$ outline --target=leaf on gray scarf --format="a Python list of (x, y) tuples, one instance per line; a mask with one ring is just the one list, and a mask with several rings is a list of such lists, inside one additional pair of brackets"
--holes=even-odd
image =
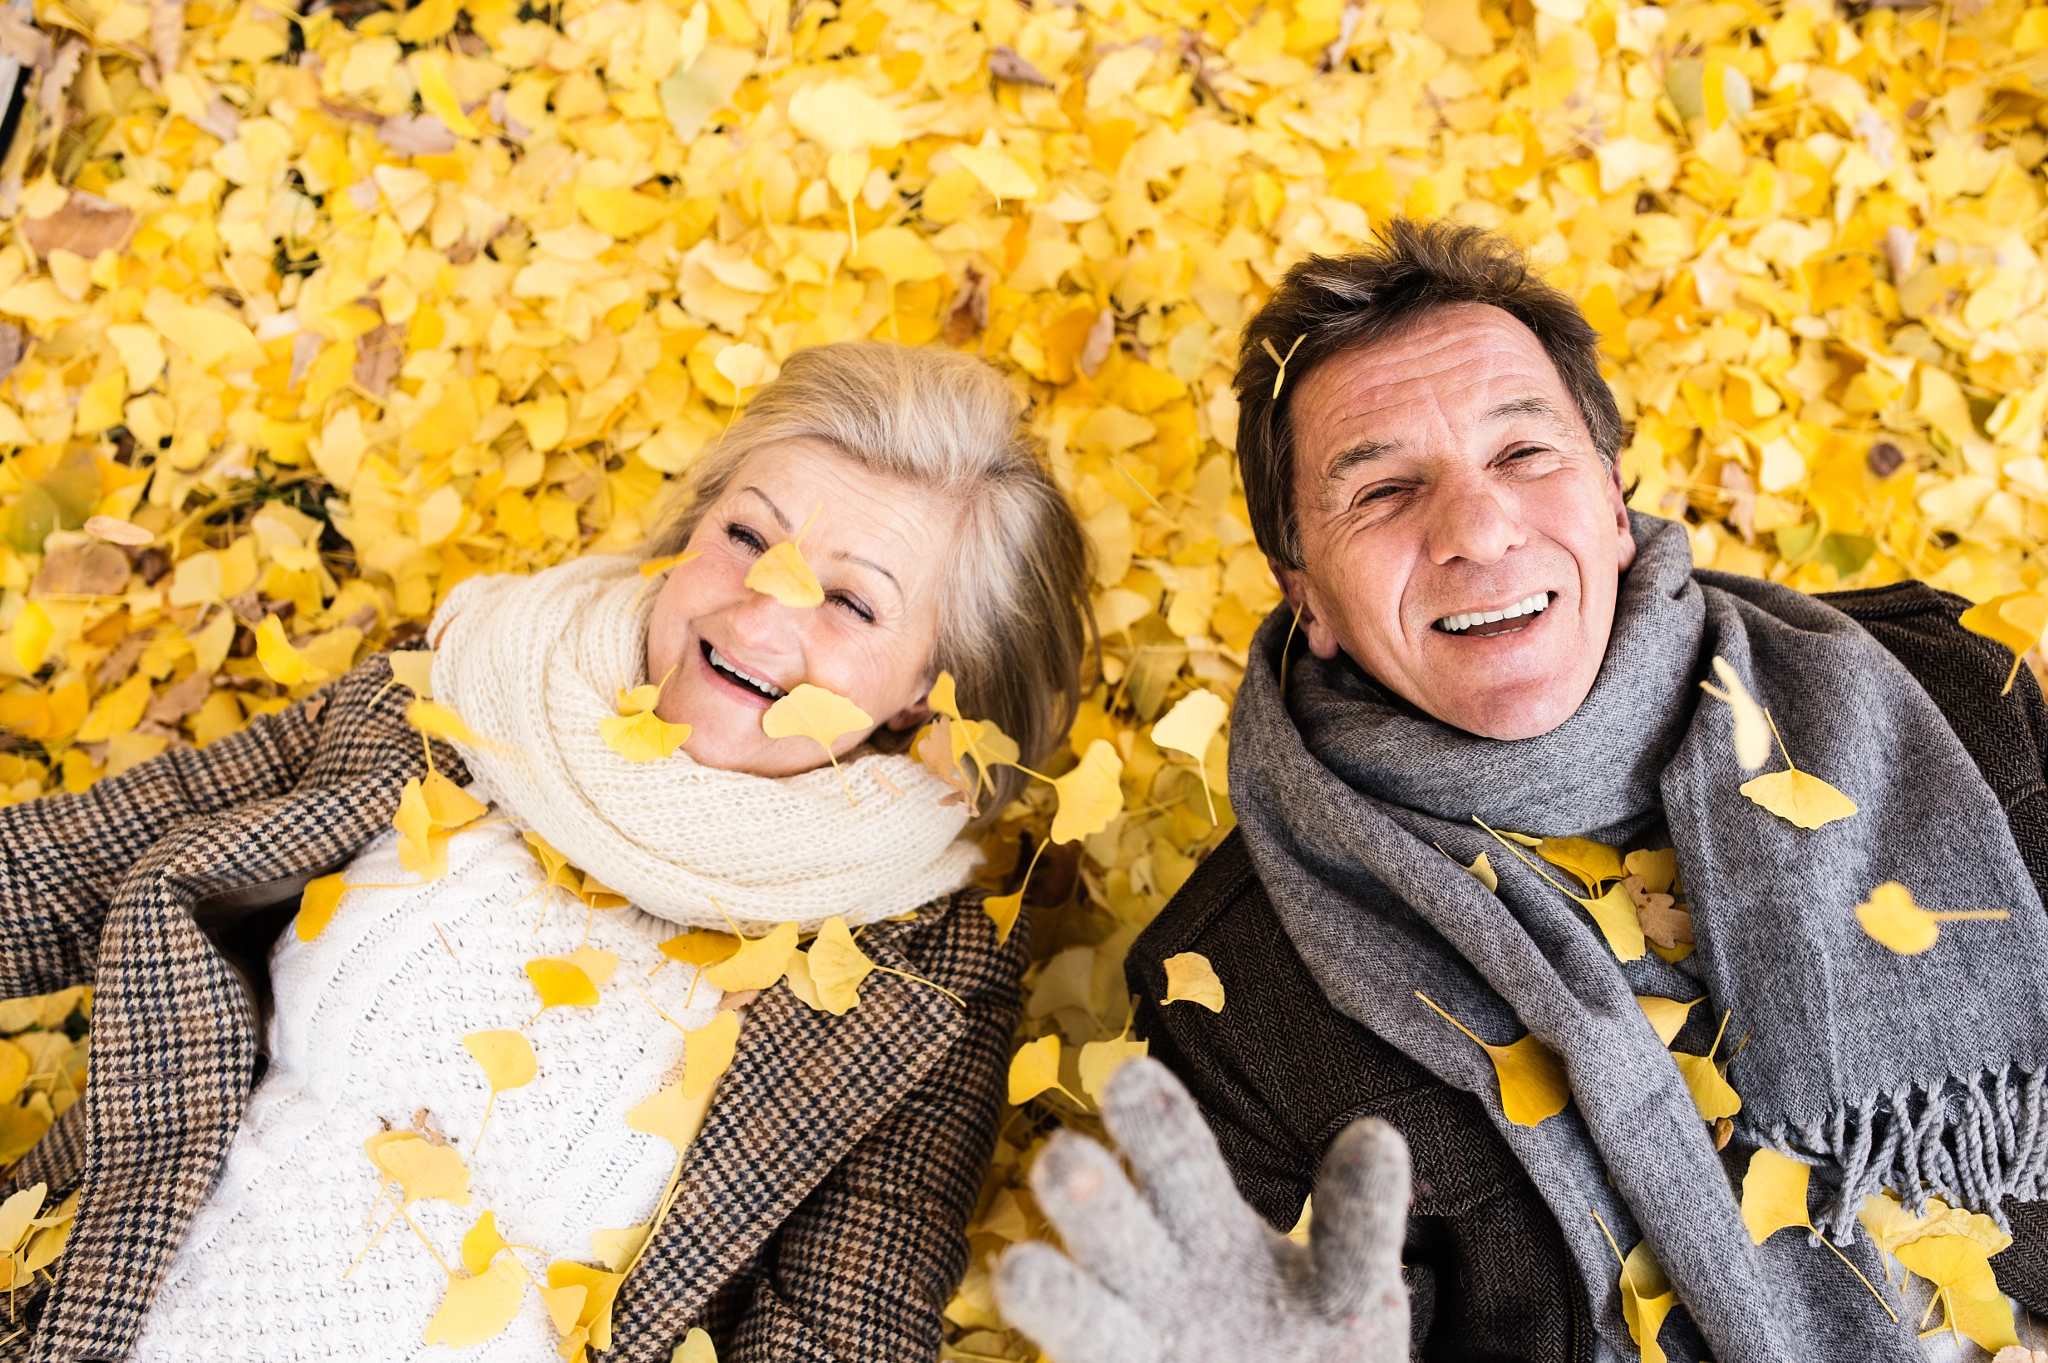
[(1632, 875), (1623, 880), (1622, 884), (1634, 903), (1639, 923), (1645, 938), (1667, 949), (1675, 949), (1680, 943), (1689, 944), (1694, 942), (1691, 915), (1686, 911), (1675, 907), (1676, 901), (1672, 895), (1647, 891), (1642, 876)]
[(1749, 694), (1740, 677), (1724, 657), (1716, 656), (1713, 660), (1713, 667), (1725, 690), (1703, 680), (1700, 685), (1704, 691), (1729, 705), (1733, 722), (1733, 734), (1738, 764), (1745, 771), (1756, 770), (1768, 760), (1770, 748), (1770, 730), (1764, 711)]
[(1859, 808), (1850, 797), (1820, 778), (1796, 768), (1753, 778), (1739, 787), (1740, 793), (1769, 812), (1801, 828), (1812, 830), (1855, 815)]
[(1559, 1057), (1531, 1033), (1503, 1047), (1486, 1043), (1419, 990), (1415, 996), (1486, 1052), (1495, 1069), (1504, 1117), (1512, 1123), (1533, 1127), (1564, 1109), (1570, 1100), (1570, 1089), (1565, 1067)]

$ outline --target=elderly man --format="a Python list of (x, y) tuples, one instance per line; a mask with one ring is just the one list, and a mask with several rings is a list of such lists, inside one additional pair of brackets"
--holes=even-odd
[[(2048, 914), (2048, 792), (2041, 755), (2048, 714), (2030, 677), (2001, 696), (2010, 655), (1957, 627), (1961, 602), (1914, 583), (1813, 599), (1760, 580), (1694, 570), (1683, 526), (1628, 511), (1616, 459), (1623, 431), (1582, 314), (1504, 243), (1470, 228), (1392, 223), (1375, 253), (1297, 265), (1246, 331), (1238, 444), (1254, 527), (1288, 598), (1257, 634), (1235, 712), (1229, 777), (1240, 824), (1130, 951), (1129, 978), (1153, 1055), (1115, 1076), (1104, 1109), (1143, 1192), (1092, 1142), (1056, 1139), (1034, 1168), (1034, 1187), (1068, 1249), (1013, 1248), (997, 1276), (1003, 1307), (1061, 1363), (1194, 1358), (1588, 1360), (1662, 1356), (1734, 1362), (1920, 1360), (1929, 1287), (1886, 1269), (1857, 1215), (1935, 1198), (2010, 1225), (2017, 1241), (1992, 1261), (1998, 1288), (2035, 1310), (2048, 1301)], [(1950, 1319), (1985, 1345), (2013, 1339), (2010, 1306), (1981, 1283), (1950, 1292)], [(1206, 956), (1228, 991), (1221, 1013), (1163, 1000), (1170, 957)], [(1308, 1246), (1284, 1239), (1315, 1191)], [(1921, 927), (1917, 943), (1883, 928), (1883, 910)], [(1967, 915), (1931, 934), (1918, 907)], [(1818, 797), (1801, 809), (1775, 796), (1790, 783)]]

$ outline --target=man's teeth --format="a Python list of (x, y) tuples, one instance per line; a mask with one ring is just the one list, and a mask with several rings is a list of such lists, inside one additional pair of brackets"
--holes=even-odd
[(714, 667), (742, 681), (771, 699), (780, 699), (787, 693), (769, 681), (749, 673), (731, 663), (713, 646), (709, 652), (709, 659)]
[(1547, 608), (1551, 594), (1547, 592), (1539, 592), (1499, 610), (1463, 613), (1446, 616), (1437, 622), (1437, 627), (1445, 632), (1458, 633), (1481, 624), (1497, 622), (1506, 619), (1539, 613)]

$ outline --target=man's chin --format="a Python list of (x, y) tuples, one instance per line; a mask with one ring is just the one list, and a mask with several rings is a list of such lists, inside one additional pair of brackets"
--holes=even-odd
[(1568, 721), (1583, 702), (1588, 687), (1577, 687), (1546, 678), (1519, 684), (1503, 684), (1498, 677), (1475, 678), (1470, 686), (1442, 686), (1432, 688), (1431, 694), (1413, 698), (1418, 707), (1447, 725), (1484, 738), (1512, 741), (1541, 737)]

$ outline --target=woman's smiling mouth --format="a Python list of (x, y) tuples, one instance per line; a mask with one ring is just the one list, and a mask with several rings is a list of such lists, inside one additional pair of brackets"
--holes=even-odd
[(700, 641), (700, 649), (706, 665), (714, 677), (752, 701), (767, 704), (783, 698), (787, 692), (773, 683), (737, 667), (707, 641)]

